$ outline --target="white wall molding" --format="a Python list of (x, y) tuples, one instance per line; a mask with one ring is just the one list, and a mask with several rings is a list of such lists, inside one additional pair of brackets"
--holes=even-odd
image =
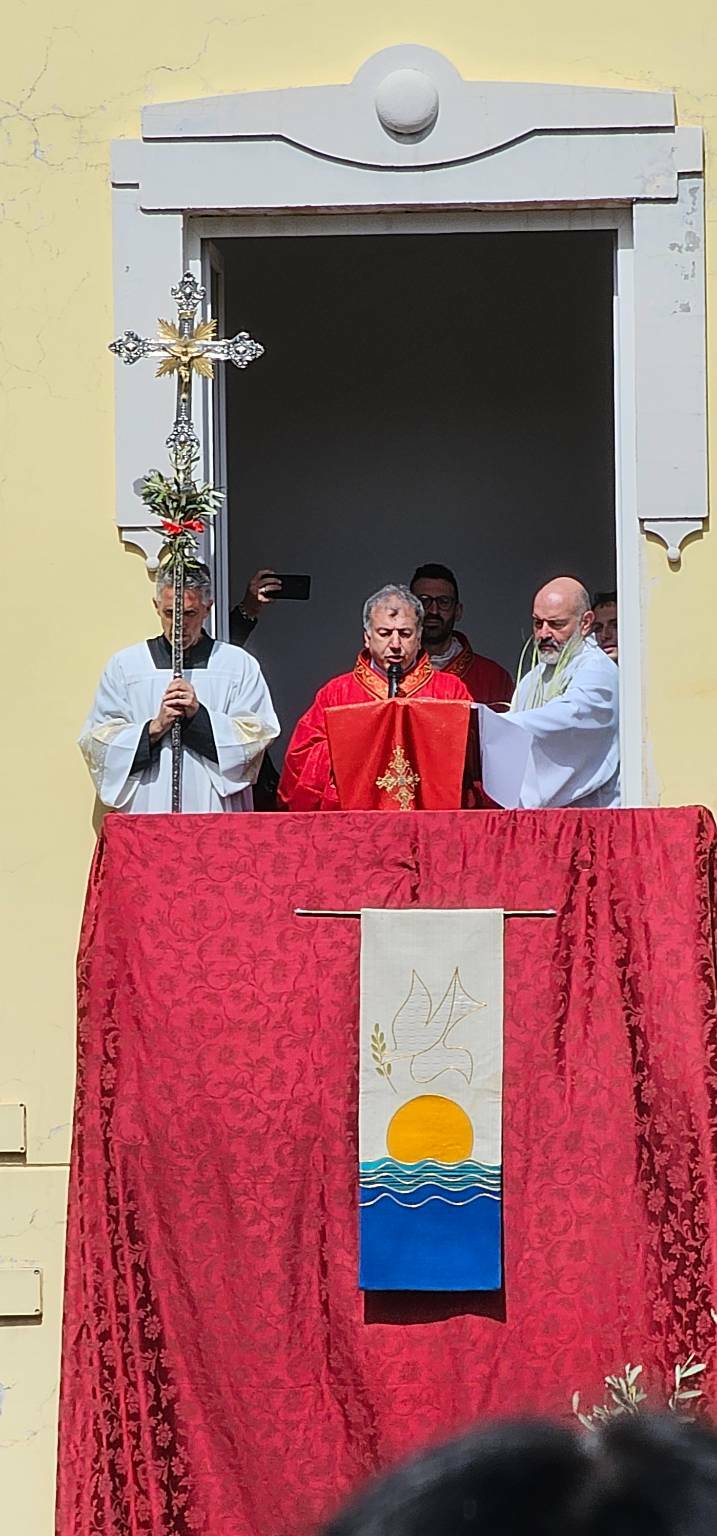
[(676, 200), (660, 204), (638, 203), (634, 211), (637, 459), (637, 504), (644, 531), (656, 534), (666, 546), (669, 563), (679, 563), (681, 546), (690, 534), (702, 530), (708, 509), (706, 430), (706, 338), (704, 236), (704, 188), (702, 176), (680, 176)]
[[(169, 289), (182, 273), (184, 219), (179, 215), (150, 220), (140, 210), (138, 184), (128, 180), (113, 181), (113, 248), (115, 336), (129, 328), (147, 336), (155, 336), (158, 314), (174, 315)], [(141, 479), (152, 466), (166, 470), (165, 440), (171, 425), (174, 407), (174, 381), (156, 382), (152, 364), (145, 360), (129, 367), (118, 364), (115, 370), (115, 392), (116, 516), (124, 543), (142, 549), (150, 567), (155, 565), (162, 541), (156, 523), (148, 528), (147, 510), (141, 498)], [(113, 175), (128, 176), (140, 159), (141, 146), (122, 144), (113, 160)]]

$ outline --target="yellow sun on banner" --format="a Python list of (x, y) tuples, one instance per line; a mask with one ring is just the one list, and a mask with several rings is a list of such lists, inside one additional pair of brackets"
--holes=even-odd
[(387, 1129), (386, 1142), (389, 1155), (398, 1162), (413, 1163), (425, 1159), (433, 1159), (447, 1163), (457, 1163), (470, 1157), (473, 1146), (473, 1129), (469, 1117), (458, 1104), (440, 1095), (422, 1095), (410, 1100), (399, 1108), (393, 1116)]

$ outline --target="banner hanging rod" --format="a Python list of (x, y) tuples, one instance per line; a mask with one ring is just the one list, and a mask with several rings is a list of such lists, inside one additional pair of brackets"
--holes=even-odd
[[(361, 910), (317, 909), (306, 909), (296, 908), (293, 914), (298, 917), (360, 918)], [(553, 909), (529, 909), (527, 910), (504, 910), (503, 915), (505, 919), (514, 918), (549, 918), (557, 916), (557, 911)], [(384, 911), (434, 910), (436, 909), (408, 908), (388, 908)]]

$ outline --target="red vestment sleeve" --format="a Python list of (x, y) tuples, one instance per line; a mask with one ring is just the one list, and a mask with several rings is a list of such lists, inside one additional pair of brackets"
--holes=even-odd
[(498, 664), (486, 658), (475, 656), (471, 666), (464, 676), (464, 681), (474, 700), (492, 707), (509, 705), (513, 694), (514, 687), (513, 680), (508, 672)]
[(310, 709), (299, 719), (286, 752), (277, 792), (278, 809), (294, 812), (328, 810), (340, 810), (338, 794), (332, 779), (325, 710), (321, 689)]

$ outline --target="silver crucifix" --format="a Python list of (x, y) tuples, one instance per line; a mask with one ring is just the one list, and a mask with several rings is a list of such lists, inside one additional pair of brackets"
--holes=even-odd
[[(214, 378), (214, 362), (230, 362), (242, 370), (263, 354), (264, 348), (243, 331), (228, 339), (216, 338), (216, 319), (196, 322), (197, 311), (207, 295), (205, 288), (199, 285), (191, 272), (185, 272), (181, 281), (170, 290), (178, 311), (177, 323), (159, 319), (159, 338), (148, 339), (129, 329), (108, 348), (129, 366), (146, 356), (159, 356), (161, 360), (156, 371), (156, 377), (177, 375), (176, 417), (166, 444), (175, 473), (180, 504), (193, 485), (193, 470), (199, 451), (199, 443), (192, 419), (192, 386), (194, 373), (208, 380)], [(182, 639), (184, 604), (184, 560), (177, 557), (173, 563), (172, 669), (174, 679), (183, 676), (183, 650)], [(181, 778), (182, 744), (181, 721), (172, 725), (172, 812), (181, 811)]]

